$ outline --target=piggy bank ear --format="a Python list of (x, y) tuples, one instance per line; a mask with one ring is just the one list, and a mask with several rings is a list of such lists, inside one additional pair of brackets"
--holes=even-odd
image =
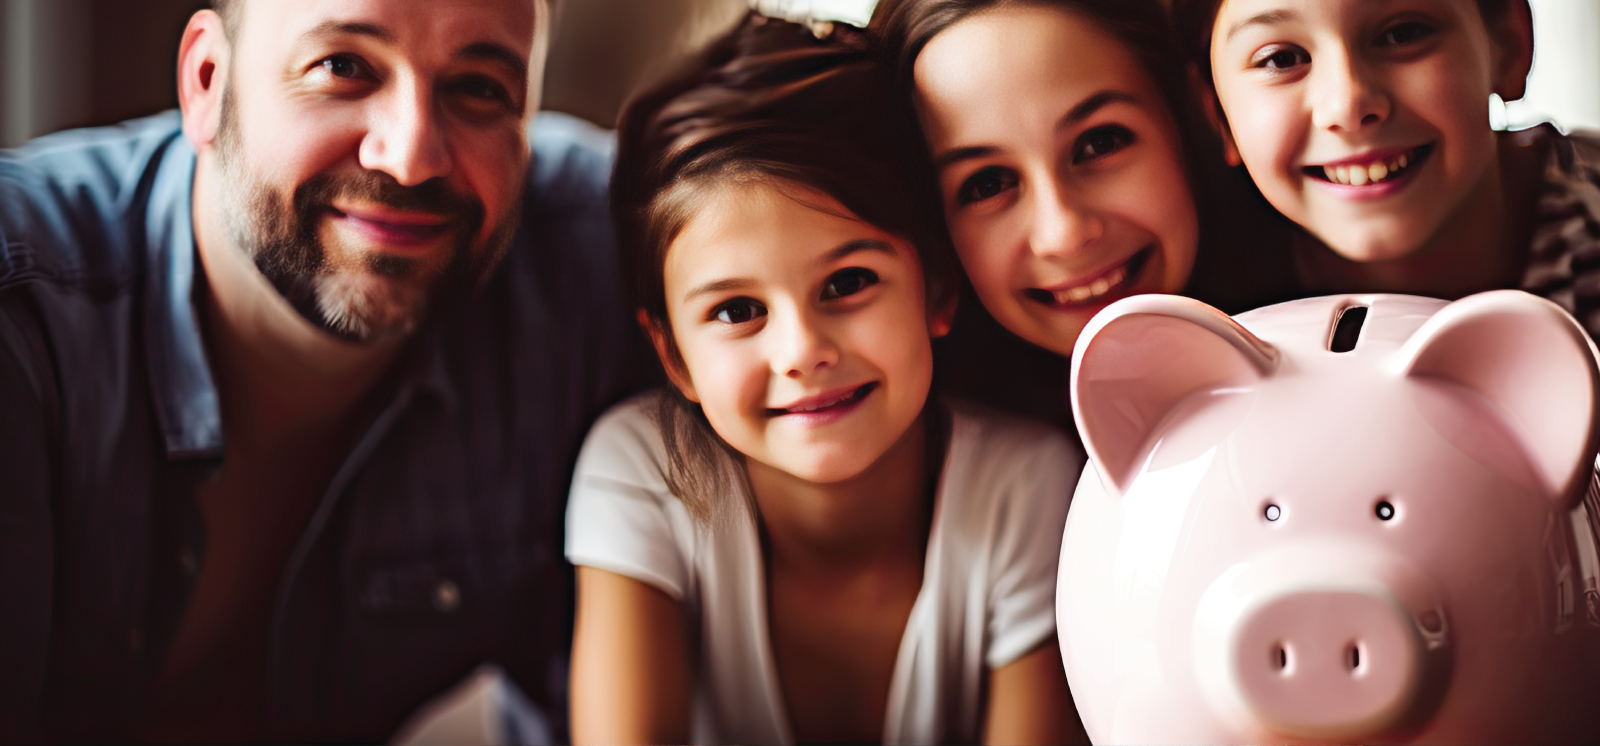
[(1279, 357), (1276, 350), (1216, 309), (1190, 298), (1165, 295), (1138, 295), (1113, 303), (1093, 318), (1077, 341), (1072, 362), (1071, 393), (1076, 423), (1088, 454), (1113, 491), (1123, 495), (1138, 473), (1160, 428), (1181, 402), (1192, 395), (1227, 388), (1251, 387), (1272, 371)]
[[(1499, 290), (1474, 295), (1449, 304), (1423, 324), (1395, 355), (1405, 376), (1459, 385), (1483, 398), (1521, 446), (1538, 479), (1552, 496), (1575, 501), (1594, 467), (1596, 403), (1600, 377), (1594, 345), (1576, 321), (1554, 303), (1521, 291)], [(1471, 427), (1456, 427), (1444, 436), (1454, 439), (1479, 437)]]

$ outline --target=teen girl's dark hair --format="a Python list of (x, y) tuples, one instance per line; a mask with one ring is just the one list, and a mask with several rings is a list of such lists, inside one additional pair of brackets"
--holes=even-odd
[[(663, 271), (668, 247), (715, 190), (764, 186), (782, 191), (813, 190), (834, 199), (854, 217), (908, 242), (921, 260), (930, 308), (947, 306), (955, 298), (956, 268), (913, 112), (893, 91), (887, 74), (859, 30), (846, 26), (806, 26), (750, 14), (688, 63), (630, 101), (618, 119), (618, 153), (609, 196), (632, 295), (646, 322), (664, 339), (669, 361), (682, 364), (668, 320)], [(693, 515), (705, 522), (714, 515), (713, 497), (734, 487), (726, 465), (731, 451), (713, 432), (699, 407), (674, 393), (662, 397), (657, 416), (668, 458), (667, 485)]]

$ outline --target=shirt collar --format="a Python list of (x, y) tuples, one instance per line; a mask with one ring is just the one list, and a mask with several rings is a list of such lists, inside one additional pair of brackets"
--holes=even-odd
[(194, 150), (179, 130), (170, 146), (160, 156), (152, 181), (145, 220), (146, 257), (144, 307), (145, 348), (153, 404), (169, 459), (216, 458), (222, 454), (223, 442), (219, 400), (206, 355), (195, 300), (195, 280), (203, 281), (193, 230), (191, 198), (196, 159)]

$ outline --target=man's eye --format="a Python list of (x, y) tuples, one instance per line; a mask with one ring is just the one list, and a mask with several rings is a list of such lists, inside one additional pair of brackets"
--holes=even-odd
[(1431, 35), (1435, 29), (1427, 24), (1412, 21), (1399, 23), (1383, 32), (1378, 39), (1379, 46), (1397, 46), (1413, 42)]
[(1117, 125), (1106, 125), (1089, 130), (1079, 137), (1073, 152), (1073, 163), (1080, 163), (1111, 154), (1126, 147), (1135, 141), (1135, 135), (1127, 128)]
[(759, 302), (746, 298), (738, 298), (721, 303), (712, 309), (711, 317), (715, 320), (723, 323), (736, 325), (745, 323), (766, 315), (767, 309)]
[(322, 60), (318, 64), (329, 74), (338, 78), (351, 79), (369, 77), (371, 76), (365, 65), (359, 58), (350, 55), (338, 54)]
[(981, 169), (962, 182), (957, 192), (957, 204), (965, 205), (989, 199), (1017, 186), (1018, 180), (1015, 172), (1004, 167), (992, 166)]
[(1310, 62), (1309, 56), (1302, 48), (1291, 46), (1284, 47), (1269, 47), (1257, 55), (1252, 61), (1252, 67), (1274, 70), (1287, 70)]
[(823, 286), (821, 296), (824, 301), (848, 296), (858, 293), (875, 284), (879, 281), (879, 276), (871, 270), (856, 267), (840, 270), (829, 277)]
[(469, 77), (457, 82), (453, 88), (459, 92), (469, 97), (486, 101), (492, 101), (510, 103), (510, 97), (505, 88), (498, 83), (490, 79), (481, 77)]

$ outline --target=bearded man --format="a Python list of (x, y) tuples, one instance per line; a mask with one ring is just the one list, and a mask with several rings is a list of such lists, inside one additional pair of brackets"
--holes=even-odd
[(43, 138), (0, 156), (0, 698), (0, 740), (384, 740), (410, 711), (484, 662), (495, 662), (559, 722), (571, 593), (558, 539), (570, 464), (589, 418), (629, 390), (644, 359), (622, 295), (603, 200), (612, 144), (604, 132), (553, 114), (534, 119), (551, 22), (550, 0), (219, 0), (188, 22), (177, 63), (181, 112)]

